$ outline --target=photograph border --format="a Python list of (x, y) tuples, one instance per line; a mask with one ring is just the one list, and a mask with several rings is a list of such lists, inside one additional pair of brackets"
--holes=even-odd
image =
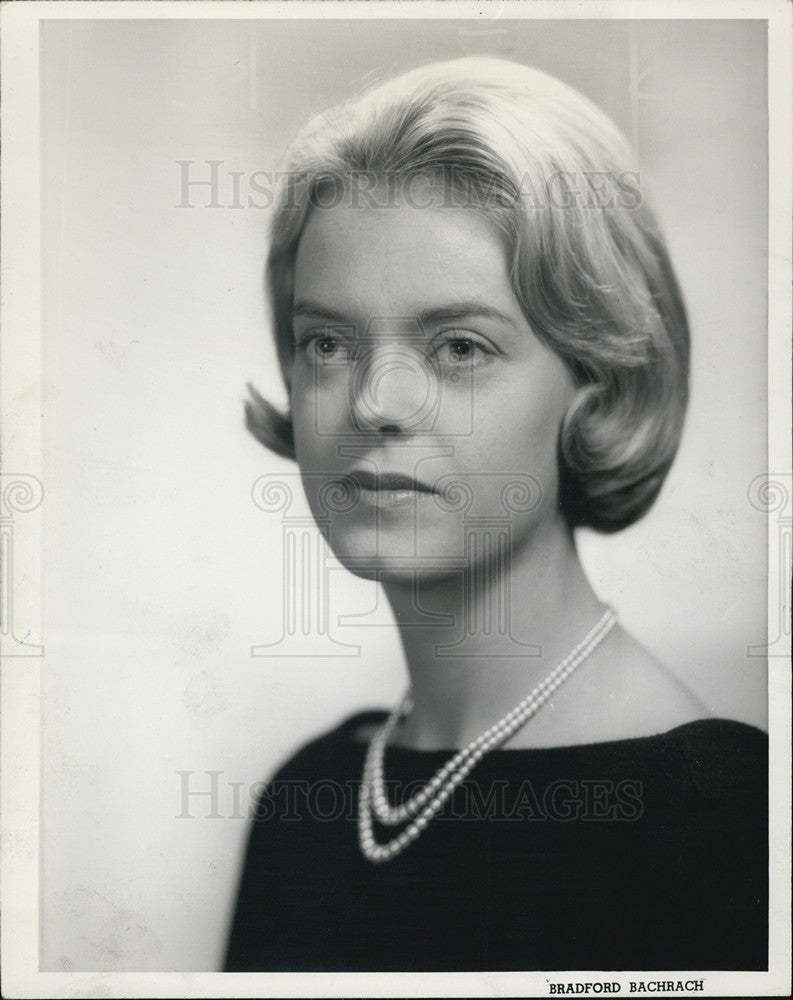
[[(790, 993), (790, 842), (791, 706), (789, 594), (783, 567), (789, 567), (791, 478), (791, 200), (792, 62), (791, 26), (793, 6), (785, 0), (757, 0), (753, 3), (661, 2), (636, 3), (511, 0), (483, 4), (462, 0), (389, 0), (388, 4), (359, 0), (303, 0), (260, 2), (153, 0), (38, 0), (2, 6), (2, 303), (2, 495), (25, 516), (26, 552), (40, 553), (14, 568), (20, 586), (4, 597), (2, 635), (2, 726), (0, 730), (2, 847), (1, 871), (3, 996), (12, 997), (109, 996), (115, 997), (548, 996), (550, 984), (621, 983), (620, 996), (650, 994), (628, 988), (630, 982), (704, 979), (702, 996), (782, 996)], [(140, 19), (188, 19), (355, 18), (377, 19), (637, 19), (767, 20), (769, 81), (768, 476), (763, 495), (786, 498), (778, 509), (769, 503), (768, 637), (782, 631), (769, 656), (770, 841), (769, 970), (765, 972), (666, 971), (657, 975), (631, 972), (323, 973), (43, 973), (38, 970), (41, 662), (45, 646), (31, 646), (20, 655), (20, 637), (13, 634), (12, 604), (19, 620), (42, 621), (45, 598), (41, 538), (46, 485), (42, 478), (41, 289), (39, 126), (39, 23), (48, 19)]]

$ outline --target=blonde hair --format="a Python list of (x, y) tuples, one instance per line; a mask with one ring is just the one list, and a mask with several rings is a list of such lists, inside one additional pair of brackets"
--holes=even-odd
[[(472, 57), (424, 66), (377, 86), (356, 99), (316, 117), (300, 132), (288, 155), (286, 177), (276, 203), (266, 275), (281, 369), (288, 389), (293, 356), (291, 318), (295, 254), (309, 212), (328, 207), (327, 192), (362, 193), (355, 179), (441, 177), (443, 196), (486, 213), (507, 234), (513, 287), (531, 329), (564, 360), (579, 386), (559, 432), (560, 504), (570, 526), (584, 525), (606, 532), (617, 531), (641, 517), (654, 502), (677, 451), (687, 402), (689, 339), (684, 305), (660, 232), (638, 185), (639, 178), (628, 143), (604, 113), (572, 88), (535, 69), (495, 58)], [(280, 454), (295, 457), (291, 421), (254, 392), (246, 408), (248, 427), (263, 444)]]

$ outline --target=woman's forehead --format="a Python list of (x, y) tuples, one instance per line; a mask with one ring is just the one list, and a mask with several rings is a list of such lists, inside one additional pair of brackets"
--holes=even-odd
[(295, 266), (294, 303), (311, 301), (340, 314), (416, 315), (448, 303), (480, 301), (505, 313), (520, 312), (509, 277), (508, 254), (502, 231), (477, 210), (453, 207), (416, 207), (405, 204), (386, 207), (337, 206), (328, 210), (316, 208), (311, 212), (299, 242)]

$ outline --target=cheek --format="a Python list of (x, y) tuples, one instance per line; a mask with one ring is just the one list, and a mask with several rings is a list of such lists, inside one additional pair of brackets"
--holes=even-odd
[(298, 375), (293, 382), (291, 397), (291, 415), (297, 460), (301, 468), (311, 468), (316, 471), (321, 464), (327, 464), (328, 456), (334, 454), (333, 433), (339, 426), (339, 401), (332, 395), (320, 390), (304, 377)]
[(478, 407), (473, 435), (457, 450), (459, 466), (486, 474), (479, 482), (489, 482), (481, 501), (490, 509), (508, 512), (516, 527), (524, 521), (529, 524), (541, 513), (555, 508), (558, 495), (559, 474), (558, 463), (558, 444), (560, 429), (573, 389), (567, 379), (555, 377), (556, 372), (548, 372), (553, 381), (527, 380), (501, 386), (501, 392), (494, 392), (486, 410)]
[(491, 460), (508, 461), (510, 472), (520, 468), (528, 469), (539, 461), (544, 463), (547, 456), (555, 456), (560, 428), (567, 409), (568, 392), (565, 387), (557, 386), (551, 391), (545, 387), (518, 384), (504, 387), (494, 395), (486, 409), (475, 407), (475, 420), (469, 445), (487, 462)]
[(299, 392), (293, 389), (290, 409), (296, 458), (299, 466), (303, 468), (309, 456), (313, 450), (312, 437), (307, 430), (314, 424), (307, 404)]
[(349, 379), (342, 371), (332, 375), (318, 376), (313, 372), (297, 371), (297, 365), (292, 384), (291, 405), (292, 424), (294, 431), (296, 448), (307, 453), (333, 452), (335, 448), (334, 438), (341, 434), (349, 434), (352, 428), (349, 401)]

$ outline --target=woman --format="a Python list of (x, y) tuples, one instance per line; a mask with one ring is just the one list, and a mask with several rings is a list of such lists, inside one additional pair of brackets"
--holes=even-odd
[(565, 85), (527, 67), (478, 57), (420, 68), (310, 122), (295, 142), (273, 227), (268, 276), (280, 362), (289, 391), (290, 412), (284, 417), (254, 393), (248, 425), (268, 448), (297, 458), (311, 510), (336, 557), (354, 573), (381, 582), (399, 626), (410, 677), (409, 695), (393, 712), (360, 714), (300, 751), (269, 784), (251, 836), (227, 958), (227, 970), (754, 969), (766, 967), (765, 735), (736, 721), (708, 719), (705, 707), (604, 609), (581, 570), (572, 529), (580, 525), (611, 533), (637, 521), (654, 502), (677, 450), (687, 398), (688, 330), (678, 286), (623, 138), (599, 110)]

